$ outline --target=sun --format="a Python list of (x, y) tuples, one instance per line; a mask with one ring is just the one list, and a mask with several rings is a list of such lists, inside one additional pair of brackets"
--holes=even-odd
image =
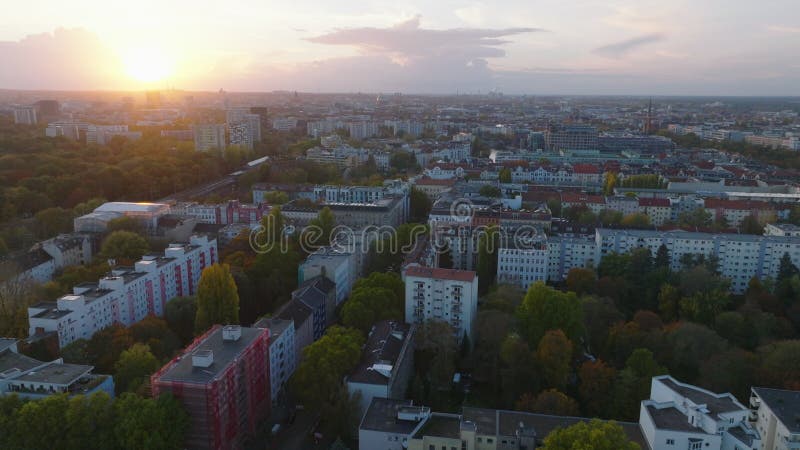
[(152, 48), (140, 48), (130, 51), (123, 59), (127, 75), (140, 82), (149, 83), (160, 81), (171, 75), (172, 71), (172, 62), (162, 51)]

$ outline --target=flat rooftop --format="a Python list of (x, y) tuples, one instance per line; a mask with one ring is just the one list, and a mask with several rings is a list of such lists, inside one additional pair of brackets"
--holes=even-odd
[(398, 412), (402, 409), (412, 407), (413, 403), (411, 400), (397, 400), (374, 397), (362, 419), (360, 429), (378, 431), (397, 434), (410, 434), (417, 426), (419, 422), (402, 420), (398, 420)]
[[(241, 337), (235, 341), (223, 341), (223, 327), (218, 327), (205, 337), (205, 339), (188, 348), (175, 360), (168, 365), (158, 377), (158, 381), (170, 381), (199, 384), (208, 384), (220, 375), (254, 340), (268, 331), (258, 328), (241, 327)], [(192, 360), (192, 354), (196, 351), (213, 351), (213, 363), (208, 367), (194, 367)]]
[(34, 368), (42, 364), (42, 362), (24, 355), (13, 352), (7, 348), (0, 352), (0, 374), (4, 373), (11, 370), (17, 369), (23, 372)]
[(426, 436), (434, 436), (442, 438), (455, 439), (460, 439), (460, 427), (461, 421), (459, 415), (437, 413), (433, 413), (422, 428), (414, 435), (414, 439), (420, 439)]
[(800, 434), (800, 391), (784, 390), (759, 387), (753, 387), (752, 389), (759, 397), (773, 412), (791, 433)]
[(646, 410), (653, 420), (654, 423), (657, 428), (667, 430), (698, 433), (705, 433), (702, 429), (690, 424), (686, 415), (673, 406), (658, 408), (652, 405), (647, 405)]
[(15, 378), (15, 381), (52, 384), (59, 385), (70, 385), (93, 370), (93, 366), (66, 363), (62, 364), (52, 363), (42, 368), (40, 368)]
[(739, 404), (731, 394), (714, 394), (693, 386), (678, 383), (670, 377), (661, 377), (657, 380), (672, 390), (687, 398), (698, 405), (705, 404), (711, 414), (717, 414), (745, 409), (742, 405)]

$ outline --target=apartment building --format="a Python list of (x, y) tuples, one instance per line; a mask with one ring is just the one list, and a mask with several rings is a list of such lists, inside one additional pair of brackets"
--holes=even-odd
[(595, 241), (587, 237), (551, 236), (539, 235), (535, 240), (519, 242), (504, 242), (498, 250), (497, 282), (515, 284), (526, 290), (534, 283), (538, 281), (549, 281), (558, 282), (564, 280), (571, 269), (576, 268), (590, 268), (595, 266), (596, 246)]
[(453, 328), (455, 335), (459, 342), (467, 335), (470, 342), (474, 342), (473, 325), (477, 312), (478, 290), (478, 278), (476, 273), (472, 271), (424, 267), (417, 265), (409, 265), (403, 272), (403, 278), (406, 286), (405, 295), (405, 312), (406, 322), (412, 324), (420, 324), (434, 320), (446, 322)]
[(296, 369), (298, 359), (296, 354), (295, 339), (295, 329), (294, 320), (275, 317), (261, 319), (252, 326), (256, 328), (265, 328), (269, 330), (269, 355), (270, 397), (273, 405), (279, 401), (290, 378)]
[(88, 339), (96, 332), (115, 323), (128, 326), (141, 320), (148, 315), (163, 316), (166, 303), (177, 296), (194, 295), (203, 268), (217, 262), (217, 241), (204, 236), (192, 236), (188, 243), (169, 244), (162, 255), (146, 255), (132, 267), (118, 267), (95, 283), (85, 283), (74, 286), (71, 294), (65, 295), (52, 302), (42, 302), (28, 307), (29, 332), (31, 336), (52, 332), (57, 334), (60, 348), (78, 339)]
[(36, 106), (18, 106), (13, 108), (14, 122), (15, 124), (30, 125), (34, 125), (38, 123), (37, 116)]
[(348, 391), (351, 395), (360, 394), (360, 414), (365, 413), (374, 398), (404, 399), (413, 371), (414, 341), (415, 325), (386, 320), (375, 323), (370, 331), (359, 362), (346, 378), (346, 384)]
[(193, 126), (194, 136), (195, 150), (200, 152), (215, 151), (223, 151), (226, 145), (225, 133), (226, 129), (225, 124), (196, 124)]
[(795, 391), (757, 387), (751, 389), (750, 405), (752, 409), (750, 419), (761, 436), (761, 446), (753, 446), (754, 450), (800, 450), (800, 391)]
[(186, 437), (185, 448), (200, 449), (238, 449), (243, 447), (246, 437), (255, 435), (264, 418), (268, 417), (270, 409), (269, 330), (262, 328), (250, 328), (233, 325), (224, 326), (216, 325), (199, 337), (179, 355), (151, 376), (152, 393), (154, 398), (168, 392), (180, 401), (190, 416), (191, 425)]
[(750, 411), (730, 393), (717, 394), (698, 387), (680, 382), (668, 375), (654, 377), (651, 381), (650, 399), (641, 402), (639, 424), (651, 450), (746, 450), (760, 448), (761, 436), (749, 423)]
[(762, 279), (769, 277), (775, 279), (778, 274), (781, 256), (788, 253), (795, 265), (800, 265), (800, 237), (747, 235), (741, 234), (726, 234), (673, 231), (596, 229), (596, 254), (595, 261), (599, 262), (601, 258), (610, 253), (627, 253), (636, 248), (648, 248), (654, 256), (662, 244), (666, 246), (669, 252), (671, 269), (676, 271), (681, 269), (681, 256), (688, 254), (694, 255), (702, 254), (707, 257), (714, 256), (719, 259), (719, 268), (721, 275), (731, 281), (730, 290), (735, 293), (741, 293), (745, 291), (750, 280), (754, 277)]

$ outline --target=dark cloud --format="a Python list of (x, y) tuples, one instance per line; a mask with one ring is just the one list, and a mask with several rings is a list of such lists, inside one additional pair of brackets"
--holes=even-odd
[(113, 87), (117, 84), (121, 65), (118, 59), (103, 43), (96, 35), (83, 29), (66, 29), (60, 28), (51, 33), (45, 33), (28, 36), (19, 41), (0, 41), (0, 88), (33, 89), (97, 89)]
[(593, 53), (608, 57), (614, 58), (623, 56), (628, 53), (641, 46), (664, 40), (666, 36), (660, 33), (652, 33), (643, 35), (612, 44), (602, 46), (594, 49)]

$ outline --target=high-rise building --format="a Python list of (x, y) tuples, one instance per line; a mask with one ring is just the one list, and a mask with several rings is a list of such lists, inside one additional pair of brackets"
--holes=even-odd
[(15, 124), (30, 125), (35, 125), (37, 122), (37, 114), (36, 110), (34, 106), (20, 106), (13, 109)]
[(450, 269), (421, 267), (415, 264), (404, 269), (403, 276), (406, 285), (405, 312), (406, 322), (420, 324), (434, 320), (443, 321), (451, 326), (457, 339), (460, 343), (465, 335), (473, 342), (473, 325), (477, 312), (478, 286), (478, 278), (476, 272)]
[(216, 325), (197, 339), (179, 355), (151, 376), (153, 397), (169, 392), (180, 401), (190, 416), (191, 426), (186, 438), (186, 448), (199, 449), (242, 449), (247, 438), (254, 435), (270, 411), (269, 329), (263, 328), (250, 328), (233, 325), (224, 326)]
[(195, 150), (203, 152), (213, 150), (223, 150), (225, 147), (225, 124), (194, 124), (194, 132)]
[(598, 135), (598, 131), (595, 127), (586, 125), (556, 125), (548, 127), (544, 134), (545, 142), (547, 150), (553, 151), (566, 150), (595, 150), (599, 147)]

